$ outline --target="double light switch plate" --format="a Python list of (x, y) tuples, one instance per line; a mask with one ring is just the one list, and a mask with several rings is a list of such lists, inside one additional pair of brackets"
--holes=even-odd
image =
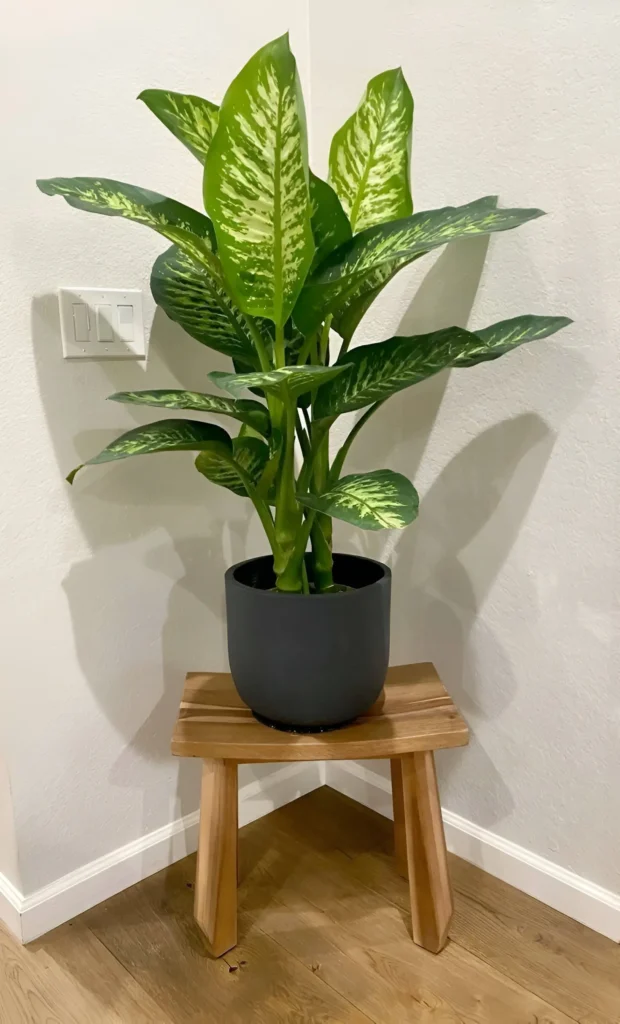
[(111, 359), (144, 359), (146, 355), (142, 303), (142, 294), (139, 290), (68, 288), (59, 288), (60, 319), (63, 353), (64, 358)]

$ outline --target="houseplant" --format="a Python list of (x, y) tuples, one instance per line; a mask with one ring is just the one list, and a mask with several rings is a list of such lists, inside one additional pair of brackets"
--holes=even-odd
[[(139, 97), (204, 166), (204, 214), (158, 194), (120, 182), (96, 178), (54, 178), (37, 182), (43, 193), (63, 196), (72, 207), (144, 223), (173, 243), (153, 265), (152, 289), (156, 302), (196, 340), (233, 358), (233, 371), (208, 374), (220, 394), (171, 390), (124, 392), (110, 396), (116, 401), (229, 416), (242, 424), (236, 436), (203, 419), (165, 418), (123, 434), (87, 463), (97, 464), (140, 454), (177, 450), (198, 451), (195, 466), (205, 478), (251, 500), (264, 528), (271, 554), (233, 567), (226, 576), (230, 662), (236, 685), (253, 710), (272, 724), (312, 729), (336, 726), (366, 710), (380, 692), (388, 662), (390, 577), (388, 568), (368, 559), (332, 554), (332, 517), (366, 529), (403, 528), (416, 518), (419, 500), (411, 481), (389, 469), (346, 475), (345, 458), (360, 429), (389, 396), (448, 367), (469, 367), (497, 357), (526, 342), (551, 335), (571, 322), (565, 317), (521, 316), (472, 332), (457, 326), (414, 337), (395, 337), (349, 350), (355, 329), (371, 303), (400, 268), (451, 240), (510, 229), (542, 215), (538, 209), (500, 209), (494, 196), (463, 205), (413, 213), (409, 176), (413, 99), (399, 68), (372, 78), (358, 109), (335, 134), (330, 151), (329, 184), (309, 171), (304, 107), (294, 58), (285, 35), (259, 49), (231, 84), (220, 107), (200, 97), (150, 89)], [(329, 451), (330, 428), (340, 414), (364, 410), (334, 457)]]

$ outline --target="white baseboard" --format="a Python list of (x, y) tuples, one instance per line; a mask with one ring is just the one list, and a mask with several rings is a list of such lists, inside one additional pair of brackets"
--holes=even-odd
[[(551, 907), (617, 942), (620, 942), (620, 896), (597, 885), (445, 809), (443, 815), (447, 844), (451, 852)], [(326, 762), (326, 784), (387, 817), (392, 818), (391, 785), (388, 779), (352, 761)]]
[(21, 941), (22, 934), (21, 929), (20, 905), (23, 898), (21, 894), (9, 880), (0, 872), (0, 922), (4, 923), (9, 930)]
[[(28, 896), (23, 896), (4, 876), (0, 875), (0, 918), (21, 942), (27, 943), (128, 887), (173, 863), (196, 850), (199, 814), (197, 810), (72, 872)], [(321, 762), (285, 764), (261, 779), (245, 785), (239, 792), (239, 822), (242, 826), (324, 784), (324, 770)]]
[[(199, 814), (195, 811), (72, 872), (28, 896), (24, 896), (0, 873), (0, 919), (21, 942), (29, 942), (115, 894), (196, 850)], [(449, 811), (443, 811), (448, 848), (452, 852), (546, 904), (620, 943), (620, 896), (609, 891)], [(325, 784), (388, 817), (392, 817), (390, 781), (353, 761), (286, 764), (267, 776), (244, 786), (239, 792), (239, 819), (242, 826)]]

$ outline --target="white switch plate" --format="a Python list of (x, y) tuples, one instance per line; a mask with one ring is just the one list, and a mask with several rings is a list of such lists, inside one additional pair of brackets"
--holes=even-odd
[(146, 355), (143, 319), (142, 292), (138, 290), (79, 288), (62, 288), (58, 290), (63, 356), (70, 359), (145, 359)]

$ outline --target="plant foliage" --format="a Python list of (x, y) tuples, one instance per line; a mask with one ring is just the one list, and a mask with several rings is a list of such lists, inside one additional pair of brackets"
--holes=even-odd
[[(147, 453), (184, 450), (197, 451), (196, 468), (207, 480), (253, 502), (272, 549), (278, 589), (289, 592), (328, 592), (332, 587), (331, 521), (334, 517), (364, 529), (403, 528), (418, 516), (418, 494), (409, 479), (388, 469), (343, 476), (343, 465), (354, 438), (378, 407), (392, 395), (446, 368), (470, 367), (498, 357), (527, 342), (548, 337), (571, 322), (565, 317), (524, 315), (474, 331), (455, 326), (419, 336), (392, 338), (348, 349), (355, 330), (373, 300), (400, 269), (434, 249), (458, 239), (508, 230), (541, 216), (540, 209), (502, 209), (493, 195), (461, 206), (414, 212), (409, 174), (414, 101), (400, 69), (387, 71), (370, 80), (358, 109), (335, 134), (329, 154), (329, 181), (319, 178), (309, 169), (305, 112), (295, 59), (286, 34), (258, 50), (233, 81), (219, 106), (201, 97), (156, 89), (145, 90), (139, 98), (201, 163), (206, 214), (143, 188), (103, 178), (56, 178), (38, 181), (39, 189), (80, 209), (136, 221), (162, 234), (172, 244), (155, 262), (150, 280), (155, 301), (198, 342), (232, 358), (233, 370), (208, 374), (218, 393), (160, 390), (116, 393), (114, 401), (225, 416), (242, 423), (237, 436), (205, 420), (168, 418), (128, 431), (87, 462), (92, 465)], [(330, 429), (338, 416), (365, 409), (332, 460), (329, 445)], [(342, 340), (337, 353), (332, 329)]]

